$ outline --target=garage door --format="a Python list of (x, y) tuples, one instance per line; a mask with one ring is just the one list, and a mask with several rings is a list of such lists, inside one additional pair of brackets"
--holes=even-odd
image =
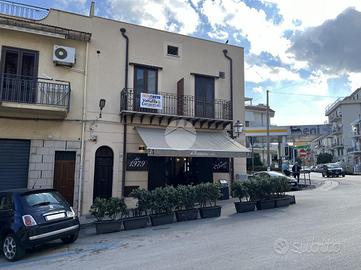
[(30, 141), (26, 140), (16, 140), (0, 139), (0, 190), (18, 188), (27, 188), (28, 176), (29, 155), (30, 149)]

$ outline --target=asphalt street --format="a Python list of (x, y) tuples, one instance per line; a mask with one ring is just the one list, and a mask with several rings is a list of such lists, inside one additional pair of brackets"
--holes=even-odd
[(238, 269), (361, 269), (361, 258), (360, 254), (361, 236), (361, 176), (347, 176), (343, 178), (322, 179), (319, 174), (314, 173), (311, 178), (318, 184), (316, 189), (294, 192), (298, 204), (288, 207), (240, 214), (236, 214), (232, 203), (223, 206), (222, 217), (216, 219), (200, 220), (138, 230), (102, 235), (93, 235), (80, 238), (75, 244), (67, 245), (56, 242), (28, 253), (23, 260), (10, 264), (0, 257), (0, 269), (32, 269), (36, 270), (49, 269), (133, 269), (152, 270), (175, 269), (224, 269), (229, 270)]

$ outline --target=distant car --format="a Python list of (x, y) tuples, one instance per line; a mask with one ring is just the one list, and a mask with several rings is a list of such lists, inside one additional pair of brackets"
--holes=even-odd
[(335, 163), (330, 163), (328, 164), (324, 164), (322, 168), (323, 168), (322, 172), (322, 176), (325, 177), (338, 177), (340, 176), (345, 177), (345, 173), (343, 169), (339, 164)]
[(42, 244), (49, 241), (60, 239), (65, 243), (72, 243), (77, 240), (79, 229), (79, 221), (73, 209), (59, 193), (53, 189), (34, 190), (20, 189), (14, 190), (0, 191), (0, 238), (2, 246), (2, 250), (6, 259), (10, 261), (15, 261), (21, 258), (25, 254), (25, 250)]
[(294, 190), (298, 188), (298, 184), (296, 180), (296, 179), (293, 178), (285, 175), (281, 173), (274, 171), (260, 171), (262, 172), (257, 172), (253, 174), (256, 176), (267, 177), (274, 178), (281, 177), (287, 179), (290, 190)]

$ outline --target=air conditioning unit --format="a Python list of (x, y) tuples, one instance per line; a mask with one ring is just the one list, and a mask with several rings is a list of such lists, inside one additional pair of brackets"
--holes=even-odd
[(56, 45), (54, 45), (53, 54), (53, 62), (57, 65), (70, 66), (70, 67), (74, 65), (76, 60), (75, 53), (75, 48), (68, 47)]

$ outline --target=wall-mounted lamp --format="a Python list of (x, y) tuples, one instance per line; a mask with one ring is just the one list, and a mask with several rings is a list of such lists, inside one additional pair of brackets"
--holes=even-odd
[(240, 138), (239, 137), (243, 130), (243, 125), (238, 119), (234, 125), (233, 126), (235, 135), (236, 133), (236, 138)]
[(106, 100), (104, 99), (100, 99), (99, 102), (100, 113), (99, 114), (99, 118), (102, 118), (102, 111), (105, 106), (106, 102)]
[(140, 151), (138, 152), (144, 153), (146, 149), (147, 148), (143, 145), (139, 145), (138, 150)]

